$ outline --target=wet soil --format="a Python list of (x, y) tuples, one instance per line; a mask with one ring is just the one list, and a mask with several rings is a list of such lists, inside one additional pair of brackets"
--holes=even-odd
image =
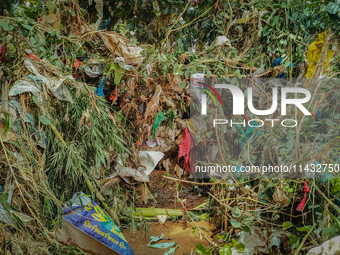
[[(183, 230), (182, 225), (180, 221), (173, 223), (170, 221), (166, 221), (165, 226), (158, 223), (150, 223), (151, 228), (149, 232), (149, 236), (160, 236), (163, 232), (164, 238), (168, 238), (171, 240), (161, 240), (156, 243), (175, 242), (178, 246), (175, 252), (175, 255), (184, 255), (193, 254), (196, 249), (196, 244), (199, 243), (207, 247), (208, 243), (204, 238), (200, 239), (200, 236), (193, 223), (188, 223), (187, 228)], [(139, 231), (125, 230), (123, 232), (129, 244), (133, 250), (136, 255), (163, 255), (168, 249), (162, 249), (150, 248), (146, 246), (150, 242), (150, 238), (145, 238), (145, 234)], [(205, 235), (210, 236), (210, 230), (213, 229), (213, 225), (206, 222), (196, 222), (197, 226), (201, 228), (201, 230)]]

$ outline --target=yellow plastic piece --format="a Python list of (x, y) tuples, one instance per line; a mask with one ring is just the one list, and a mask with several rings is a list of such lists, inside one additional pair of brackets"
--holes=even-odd
[[(319, 60), (324, 47), (325, 39), (328, 31), (326, 29), (324, 32), (319, 34), (317, 39), (308, 47), (307, 57), (309, 64), (309, 68), (308, 66), (306, 77), (310, 79), (313, 75), (317, 64)], [(324, 71), (326, 70), (330, 59), (331, 59), (333, 52), (329, 49), (326, 56), (326, 60), (324, 66)]]

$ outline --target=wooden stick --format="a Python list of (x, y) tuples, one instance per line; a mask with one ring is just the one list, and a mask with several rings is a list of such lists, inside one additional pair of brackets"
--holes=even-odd
[(4, 112), (8, 113), (9, 101), (8, 99), (9, 95), (9, 85), (7, 81), (5, 81), (2, 85), (2, 97), (1, 99), (2, 105), (1, 109), (3, 113)]

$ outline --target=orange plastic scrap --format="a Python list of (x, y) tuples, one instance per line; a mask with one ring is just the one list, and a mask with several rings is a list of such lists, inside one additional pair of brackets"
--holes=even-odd
[(114, 102), (118, 100), (118, 88), (117, 88), (111, 92), (110, 95), (109, 100), (113, 101)]
[[(314, 74), (315, 68), (319, 60), (324, 47), (326, 36), (328, 31), (326, 29), (324, 32), (319, 34), (317, 39), (308, 47), (307, 58), (309, 63), (309, 67), (308, 67), (306, 76), (307, 78), (311, 78)], [(326, 60), (324, 66), (324, 70), (326, 70), (328, 66), (329, 61), (334, 53), (330, 50), (329, 49), (326, 56)]]
[(40, 62), (40, 59), (32, 53), (30, 54), (26, 54), (26, 56), (34, 60), (36, 60)]
[(79, 60), (77, 59), (76, 58), (75, 62), (74, 62), (72, 67), (75, 67), (77, 69), (84, 64)]

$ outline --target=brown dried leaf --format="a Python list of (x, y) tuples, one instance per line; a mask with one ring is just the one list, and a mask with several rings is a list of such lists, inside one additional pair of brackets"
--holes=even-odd
[(276, 203), (281, 204), (286, 204), (288, 202), (288, 198), (286, 194), (286, 193), (282, 187), (278, 187), (274, 194), (273, 193), (273, 198)]

